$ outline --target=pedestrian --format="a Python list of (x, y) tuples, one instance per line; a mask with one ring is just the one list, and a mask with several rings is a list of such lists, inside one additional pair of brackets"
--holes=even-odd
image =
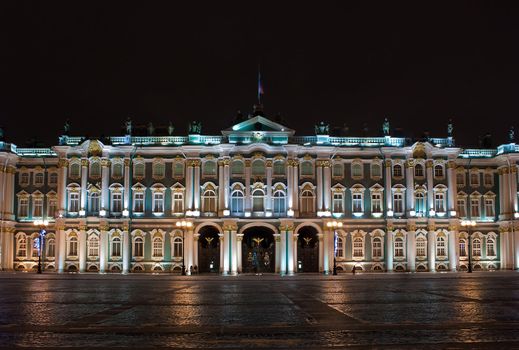
[(190, 275), (193, 275), (193, 266), (191, 265), (189, 269), (190, 273)]
[(194, 267), (194, 273), (197, 274), (198, 273), (198, 269), (196, 264)]
[(356, 272), (356, 268), (354, 265), (352, 269), (352, 273), (354, 276)]

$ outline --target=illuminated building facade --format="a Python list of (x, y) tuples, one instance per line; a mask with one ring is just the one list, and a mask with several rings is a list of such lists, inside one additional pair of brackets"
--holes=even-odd
[[(183, 262), (188, 274), (210, 272), (226, 274), (269, 272), (284, 274), (307, 272), (332, 273), (335, 254), (338, 272), (356, 269), (366, 271), (466, 271), (470, 255), (473, 269), (519, 269), (518, 176), (519, 145), (512, 141), (493, 149), (462, 149), (455, 145), (450, 124), (446, 138), (428, 138), (417, 141), (392, 136), (387, 122), (380, 137), (330, 137), (328, 124), (317, 124), (314, 136), (296, 136), (293, 130), (269, 119), (257, 108), (253, 114), (216, 136), (203, 135), (200, 123), (191, 123), (188, 136), (160, 136), (150, 127), (147, 136), (136, 136), (129, 121), (124, 136), (92, 139), (62, 135), (57, 146), (49, 148), (19, 148), (7, 142), (0, 142), (1, 229), (0, 260), (2, 270), (34, 270), (39, 254), (33, 243), (38, 234), (33, 220), (49, 220), (43, 256), (45, 271), (112, 272), (116, 273), (147, 272), (180, 273)], [(461, 225), (462, 220), (474, 220), (477, 224), (469, 230)]]

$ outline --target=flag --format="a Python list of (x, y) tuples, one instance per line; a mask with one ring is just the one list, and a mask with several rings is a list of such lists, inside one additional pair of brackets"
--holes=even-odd
[(261, 80), (261, 73), (262, 72), (258, 71), (258, 102), (261, 103), (261, 95), (265, 94), (264, 93), (264, 92)]

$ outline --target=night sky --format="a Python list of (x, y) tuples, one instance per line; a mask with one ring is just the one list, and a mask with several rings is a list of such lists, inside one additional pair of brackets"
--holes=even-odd
[(340, 126), (347, 124), (351, 136), (361, 136), (367, 126), (369, 135), (379, 135), (384, 117), (388, 117), (396, 133), (419, 138), (427, 129), (431, 136), (445, 137), (448, 118), (453, 117), (457, 144), (468, 146), (478, 145), (478, 137), (490, 131), (495, 145), (505, 142), (510, 126), (519, 127), (519, 11), (500, 2), (457, 1), (453, 2), (315, 2), (311, 7), (298, 3), (252, 1), (181, 4), (173, 1), (167, 6), (146, 1), (137, 6), (122, 2), (100, 2), (94, 5), (89, 2), (39, 2), (5, 1), (0, 4), (0, 124), (4, 126), (6, 139), (21, 146), (34, 137), (49, 145), (56, 144), (65, 120), (70, 119), (72, 135), (121, 135), (121, 126), (129, 115), (137, 125), (151, 121), (157, 126), (173, 122), (175, 134), (186, 135), (189, 120), (201, 120), (204, 134), (220, 134), (220, 130), (232, 125), (237, 109), (249, 114), (256, 99), (258, 62), (263, 76), (265, 114), (270, 117), (280, 113), (286, 124), (300, 135), (313, 135), (313, 125), (321, 120)]

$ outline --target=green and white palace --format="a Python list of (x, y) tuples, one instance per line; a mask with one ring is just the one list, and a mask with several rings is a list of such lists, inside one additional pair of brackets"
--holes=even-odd
[(140, 272), (181, 273), (183, 265), (187, 274), (208, 273), (231, 275), (245, 273), (275, 273), (286, 275), (309, 272), (331, 274), (335, 265), (338, 272), (418, 272), (457, 271), (474, 270), (519, 269), (518, 146), (511, 130), (508, 143), (489, 149), (469, 149), (456, 146), (451, 123), (444, 138), (427, 137), (417, 140), (392, 136), (387, 120), (379, 137), (331, 137), (327, 123), (318, 123), (313, 136), (297, 136), (293, 130), (265, 116), (259, 107), (252, 115), (241, 119), (218, 135), (203, 135), (200, 123), (191, 122), (187, 136), (174, 136), (171, 124), (164, 133), (150, 125), (141, 137), (128, 119), (122, 136), (91, 138), (69, 135), (68, 126), (58, 145), (48, 148), (20, 148), (6, 141), (0, 141), (0, 261), (2, 270), (36, 271), (39, 252), (36, 242), (40, 229), (34, 222), (49, 222), (41, 256), (44, 272), (135, 273)]

